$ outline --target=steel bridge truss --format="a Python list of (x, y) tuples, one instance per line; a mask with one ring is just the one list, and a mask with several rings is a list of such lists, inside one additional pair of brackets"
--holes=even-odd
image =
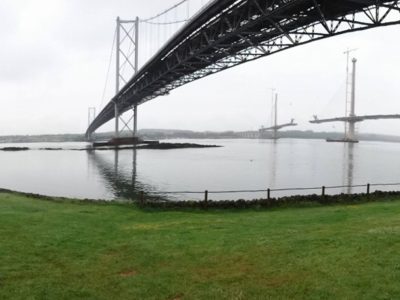
[[(218, 0), (213, 2), (197, 15), (160, 50), (126, 85), (112, 100), (118, 103), (118, 110), (124, 111), (157, 97), (168, 94), (171, 90), (196, 80), (236, 66), (251, 61), (288, 49), (326, 38), (346, 33), (384, 26), (400, 24), (400, 0), (393, 1), (377, 0), (226, 0)], [(108, 104), (88, 129), (88, 133), (92, 132), (105, 123), (113, 118), (113, 105)]]
[[(117, 20), (116, 37), (116, 93), (120, 92), (120, 87), (127, 84), (130, 78), (138, 72), (139, 44), (139, 19), (133, 20), (121, 20), (118, 16)], [(118, 103), (114, 101), (114, 113), (116, 121), (115, 126), (115, 137), (117, 137), (126, 129), (132, 133), (135, 136), (137, 132), (137, 105), (133, 106), (130, 114), (127, 116), (122, 114), (128, 111), (119, 112)], [(120, 125), (122, 122), (122, 128)]]

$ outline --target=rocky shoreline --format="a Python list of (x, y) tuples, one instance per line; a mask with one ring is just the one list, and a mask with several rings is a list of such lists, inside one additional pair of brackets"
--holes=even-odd
[(121, 146), (117, 147), (113, 146), (101, 147), (96, 148), (92, 147), (75, 149), (59, 148), (60, 147), (54, 148), (49, 147), (36, 149), (27, 147), (8, 147), (0, 148), (0, 151), (11, 152), (27, 151), (31, 150), (50, 151), (61, 151), (65, 150), (76, 151), (94, 151), (117, 150), (132, 150), (136, 149), (140, 150), (144, 149), (155, 150), (164, 150), (183, 149), (187, 149), (194, 148), (192, 149), (207, 148), (217, 148), (223, 146), (215, 145), (206, 145), (190, 143), (160, 143), (158, 144), (153, 144), (130, 146)]

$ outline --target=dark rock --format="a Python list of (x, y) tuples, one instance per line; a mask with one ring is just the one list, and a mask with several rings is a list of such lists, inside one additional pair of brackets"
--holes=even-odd
[(0, 151), (7, 151), (11, 152), (18, 151), (26, 151), (31, 149), (27, 147), (3, 147), (5, 148), (0, 148)]

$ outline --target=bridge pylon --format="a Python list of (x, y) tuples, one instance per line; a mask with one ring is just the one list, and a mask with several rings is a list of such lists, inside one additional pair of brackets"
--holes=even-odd
[(282, 124), (278, 125), (278, 93), (274, 94), (275, 89), (273, 89), (272, 92), (272, 98), (273, 102), (272, 103), (273, 107), (272, 111), (273, 113), (272, 117), (273, 121), (273, 126), (267, 128), (263, 127), (262, 126), (260, 130), (259, 128), (259, 138), (263, 138), (266, 131), (272, 131), (272, 134), (271, 139), (275, 140), (279, 139), (278, 132), (281, 129), (287, 127), (297, 126), (293, 118), (290, 123)]
[[(128, 82), (130, 78), (137, 74), (139, 67), (139, 30), (140, 20), (138, 16), (133, 20), (122, 20), (119, 16), (116, 21), (117, 25), (116, 32), (116, 94), (118, 94), (123, 86)], [(131, 116), (128, 120), (124, 119), (117, 102), (114, 102), (115, 118), (115, 130), (114, 137), (119, 138), (121, 132), (127, 129), (132, 132), (133, 137), (137, 137), (137, 124), (138, 114), (137, 105), (132, 106)], [(119, 125), (121, 121), (122, 126)]]
[[(353, 118), (356, 116), (355, 113), (355, 103), (356, 83), (356, 67), (357, 59), (353, 57), (352, 62), (353, 66), (352, 73), (352, 80), (351, 99), (350, 112), (349, 117)], [(346, 137), (348, 141), (356, 141), (355, 130), (355, 123), (357, 122), (350, 121), (348, 125), (348, 132), (346, 132)]]
[[(89, 127), (91, 123), (96, 117), (96, 107), (89, 107), (88, 110), (88, 127)], [(90, 134), (86, 137), (88, 141), (92, 141), (92, 134)]]

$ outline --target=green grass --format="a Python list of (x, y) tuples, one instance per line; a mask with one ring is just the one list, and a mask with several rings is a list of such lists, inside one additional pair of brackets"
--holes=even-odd
[(267, 211), (143, 211), (127, 205), (43, 201), (14, 194), (0, 193), (0, 299), (289, 299), (400, 299), (400, 200), (358, 205), (278, 209)]

